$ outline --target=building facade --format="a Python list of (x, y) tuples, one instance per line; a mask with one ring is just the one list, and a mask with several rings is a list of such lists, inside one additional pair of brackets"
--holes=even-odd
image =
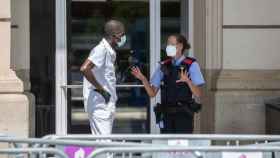
[(180, 33), (186, 36), (192, 45), (192, 49), (185, 54), (196, 57), (200, 65), (207, 83), (204, 87), (203, 108), (202, 112), (197, 115), (195, 121), (195, 133), (239, 133), (262, 134), (266, 133), (266, 125), (265, 100), (278, 97), (280, 92), (280, 65), (278, 61), (280, 57), (280, 20), (278, 7), (280, 4), (279, 0), (161, 0), (157, 1), (149, 0), (33, 0), (2, 0), (0, 10), (0, 103), (1, 107), (0, 126), (0, 132), (23, 136), (35, 136), (39, 137), (51, 133), (63, 134), (72, 133), (89, 133), (88, 123), (83, 108), (81, 96), (81, 85), (82, 77), (79, 71), (79, 67), (88, 54), (90, 49), (102, 39), (102, 26), (107, 19), (115, 18), (123, 21), (127, 28), (128, 41), (124, 48), (117, 50), (118, 58), (116, 63), (118, 84), (117, 89), (119, 96), (116, 118), (113, 133), (159, 133), (155, 122), (152, 105), (160, 100), (160, 95), (150, 101), (141, 84), (130, 76), (128, 67), (135, 64), (141, 67), (146, 75), (150, 76), (157, 67), (157, 62), (164, 58), (164, 51), (167, 35), (174, 33)]

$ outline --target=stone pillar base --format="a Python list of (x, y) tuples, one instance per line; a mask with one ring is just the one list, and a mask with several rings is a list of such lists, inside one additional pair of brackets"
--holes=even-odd
[(201, 129), (200, 133), (232, 134), (265, 134), (266, 130), (266, 124), (265, 101), (271, 99), (276, 98), (280, 96), (280, 70), (224, 70), (220, 71), (216, 70), (207, 70), (205, 74), (207, 81), (205, 88), (205, 96), (203, 102), (203, 107), (201, 115)]
[(0, 93), (18, 93), (16, 92), (22, 93), (24, 90), (23, 82), (17, 77), (14, 71), (10, 70), (7, 73), (3, 74), (3, 72), (0, 72), (1, 73), (0, 76)]
[(215, 108), (215, 133), (222, 134), (265, 134), (266, 130), (266, 122), (265, 105), (264, 101), (268, 99), (274, 98), (280, 96), (280, 92), (270, 91), (218, 91), (215, 96), (216, 103)]
[(0, 107), (1, 105), (0, 111), (1, 115), (0, 116), (0, 133), (7, 134), (12, 136), (23, 137), (34, 137), (35, 135), (35, 107), (34, 96), (30, 93), (25, 93), (21, 94), (0, 94)]

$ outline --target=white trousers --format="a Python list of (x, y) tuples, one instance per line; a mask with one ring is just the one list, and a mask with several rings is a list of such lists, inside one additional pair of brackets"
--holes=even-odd
[(91, 91), (88, 97), (85, 101), (85, 110), (87, 111), (91, 129), (92, 134), (97, 135), (107, 135), (112, 133), (112, 129), (115, 111), (115, 102), (110, 102), (106, 104), (104, 98), (98, 93), (94, 91)]

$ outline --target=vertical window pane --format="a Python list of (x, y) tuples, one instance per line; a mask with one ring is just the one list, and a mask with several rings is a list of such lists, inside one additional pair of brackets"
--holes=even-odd
[(162, 60), (166, 58), (165, 47), (166, 49), (166, 43), (168, 36), (175, 33), (176, 34), (180, 33), (181, 29), (181, 24), (182, 20), (181, 13), (181, 1), (179, 0), (161, 0), (161, 51), (161, 58)]
[[(117, 49), (116, 72), (117, 84), (123, 84), (132, 85), (141, 83), (131, 75), (129, 67), (133, 65), (138, 65), (145, 75), (149, 77), (149, 7), (148, 1), (134, 1), (130, 0), (124, 1), (116, 1), (89, 1), (85, 2), (79, 1), (72, 1), (70, 13), (70, 25), (68, 38), (69, 38), (70, 47), (68, 53), (68, 84), (81, 85), (82, 83), (82, 75), (79, 71), (79, 68), (84, 60), (88, 57), (90, 50), (98, 44), (102, 38), (103, 28), (105, 22), (110, 19), (117, 19), (122, 21), (126, 27), (126, 31), (127, 41), (124, 47)], [(148, 133), (149, 129), (148, 108), (150, 104), (149, 102), (149, 98), (143, 88), (132, 88), (124, 87), (122, 88), (117, 88), (118, 99), (117, 106), (117, 111), (113, 129), (113, 133)], [(68, 96), (69, 122), (70, 133), (89, 133), (89, 126), (87, 116), (83, 109), (82, 94), (82, 89), (71, 89)]]

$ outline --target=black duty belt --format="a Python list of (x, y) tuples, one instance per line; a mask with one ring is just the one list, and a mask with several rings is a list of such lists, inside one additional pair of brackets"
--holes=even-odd
[(188, 104), (176, 103), (175, 105), (169, 104), (163, 104), (159, 106), (161, 106), (160, 108), (160, 112), (169, 114), (178, 113), (186, 112), (191, 115), (193, 115), (194, 112), (191, 110)]
[(169, 113), (174, 113), (188, 111), (190, 110), (188, 106), (176, 107), (169, 107), (165, 106), (167, 107), (163, 106), (160, 111), (162, 112)]
[(163, 105), (159, 103), (158, 102), (154, 108), (154, 110), (156, 118), (156, 122), (159, 123), (159, 121), (163, 118), (161, 117), (165, 114), (169, 114), (184, 113), (187, 115), (191, 116), (192, 118), (194, 115), (194, 111), (191, 110), (188, 104), (180, 105), (182, 106), (175, 105), (171, 106), (173, 105), (167, 105), (165, 104)]

